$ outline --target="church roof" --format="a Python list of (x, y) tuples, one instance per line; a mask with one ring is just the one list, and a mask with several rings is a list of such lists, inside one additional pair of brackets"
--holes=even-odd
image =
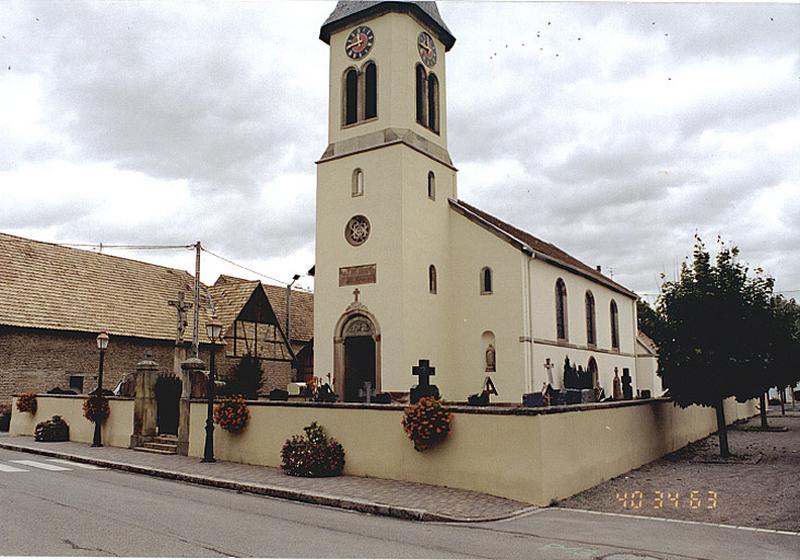
[(395, 1), (338, 1), (334, 10), (322, 25), (320, 32), (320, 39), (329, 45), (330, 35), (337, 30), (350, 25), (367, 16), (375, 16), (392, 11), (410, 13), (419, 17), (433, 30), (445, 47), (446, 52), (450, 50), (455, 42), (455, 38), (442, 19), (435, 2), (431, 1), (405, 2)]
[(461, 200), (449, 199), (450, 205), (455, 211), (488, 230), (520, 249), (557, 266), (564, 268), (607, 286), (615, 291), (634, 298), (639, 298), (636, 294), (589, 266), (552, 244), (542, 240), (475, 207)]

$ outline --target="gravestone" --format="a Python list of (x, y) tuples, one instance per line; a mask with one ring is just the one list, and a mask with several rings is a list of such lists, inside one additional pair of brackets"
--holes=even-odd
[(631, 400), (633, 397), (632, 379), (629, 372), (629, 368), (623, 368), (622, 382), (622, 386), (623, 398), (626, 400)]
[(565, 404), (571, 405), (576, 404), (581, 404), (582, 400), (582, 389), (574, 389), (568, 388), (570, 389), (566, 389)]
[(538, 392), (536, 393), (529, 393), (523, 394), (522, 398), (522, 402), (523, 406), (528, 407), (541, 407), (545, 406), (544, 397), (543, 393)]
[(591, 403), (595, 402), (595, 393), (593, 389), (581, 389), (581, 403), (584, 404)]
[(387, 392), (377, 393), (372, 400), (372, 404), (391, 404), (392, 401), (391, 394)]
[(288, 401), (289, 394), (288, 391), (276, 388), (271, 391), (268, 395), (268, 399), (271, 401)]
[(359, 390), (359, 397), (363, 399), (366, 404), (370, 404), (375, 396), (375, 391), (372, 386), (372, 381), (365, 381), (363, 384), (363, 388)]
[(622, 390), (621, 382), (618, 371), (618, 367), (615, 367), (614, 370), (615, 375), (613, 381), (613, 400), (621, 400), (623, 395)]
[(428, 359), (420, 359), (417, 366), (412, 366), (412, 375), (418, 376), (418, 381), (417, 385), (413, 386), (410, 391), (410, 400), (411, 404), (416, 404), (422, 397), (429, 397), (440, 398), (438, 387), (430, 384), (430, 377), (435, 375), (435, 367), (431, 367)]

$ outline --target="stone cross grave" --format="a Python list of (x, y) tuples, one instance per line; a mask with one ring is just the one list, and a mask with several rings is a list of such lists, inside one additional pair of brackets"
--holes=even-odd
[(373, 389), (371, 381), (365, 381), (363, 384), (363, 388), (359, 390), (359, 397), (365, 398), (365, 404), (370, 404), (372, 399), (376, 394), (375, 390)]
[(430, 384), (430, 377), (435, 375), (435, 367), (430, 367), (430, 361), (426, 359), (420, 359), (417, 366), (412, 366), (412, 375), (418, 376), (418, 384), (412, 387), (410, 391), (410, 399), (412, 404), (414, 404), (424, 397), (432, 396), (438, 399), (439, 395), (438, 387)]

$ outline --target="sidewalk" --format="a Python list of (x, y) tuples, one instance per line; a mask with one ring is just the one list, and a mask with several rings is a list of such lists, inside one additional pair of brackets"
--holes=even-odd
[(350, 476), (323, 478), (301, 478), (285, 475), (280, 469), (226, 462), (203, 464), (199, 458), (171, 455), (165, 456), (112, 447), (92, 448), (89, 444), (72, 442), (41, 443), (28, 436), (9, 437), (4, 435), (0, 440), (0, 448), (37, 454), (180, 481), (375, 514), (422, 521), (445, 521), (468, 522), (501, 520), (536, 508), (524, 503), (471, 491), (400, 481)]

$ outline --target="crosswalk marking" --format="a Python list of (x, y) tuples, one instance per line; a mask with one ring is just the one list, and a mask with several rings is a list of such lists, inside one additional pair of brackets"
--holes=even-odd
[(5, 472), (9, 473), (18, 472), (29, 472), (28, 470), (19, 468), (13, 466), (7, 465), (0, 463), (0, 472)]
[(94, 465), (74, 462), (62, 459), (48, 459), (49, 462), (57, 463), (65, 465), (72, 467), (76, 467), (84, 469), (93, 470), (106, 470), (106, 467), (101, 467)]
[(71, 469), (55, 465), (28, 460), (13, 460), (9, 462), (25, 465), (45, 470), (56, 471), (67, 471), (71, 470)]

